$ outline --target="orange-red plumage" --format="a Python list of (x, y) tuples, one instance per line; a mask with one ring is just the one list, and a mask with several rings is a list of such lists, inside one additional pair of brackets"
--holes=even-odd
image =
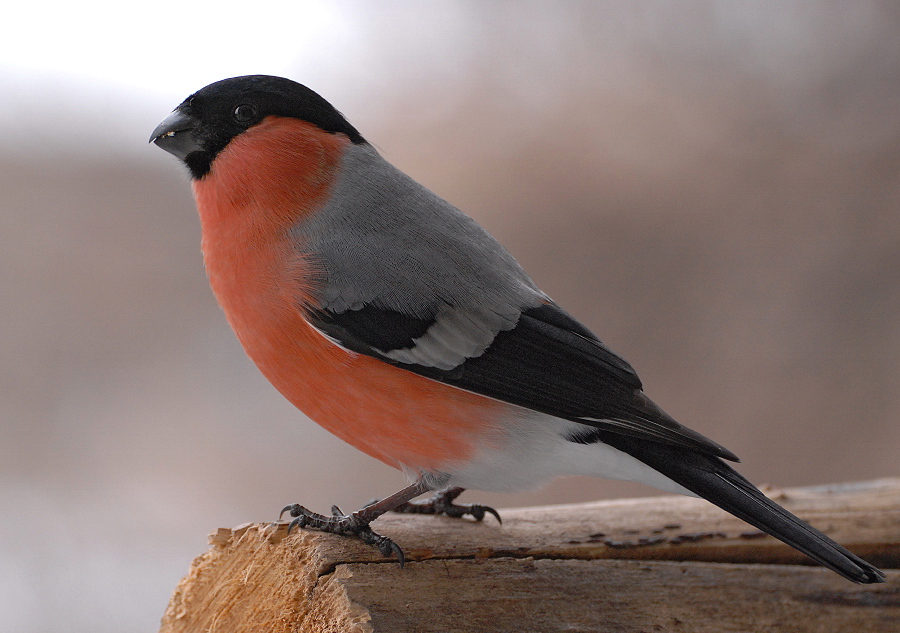
[(270, 117), (233, 140), (219, 155), (209, 176), (193, 184), (201, 219), (204, 258), (212, 287), (230, 323), (250, 357), (270, 381), (290, 401), (333, 434), (391, 466), (433, 471), (469, 459), (479, 443), (496, 441), (499, 428), (490, 424), (508, 405), (433, 381), (367, 356), (350, 352), (330, 342), (304, 319), (303, 307), (317, 307), (315, 281), (319, 274), (316, 261), (291, 234), (291, 227), (323, 206), (337, 175), (347, 138), (325, 133), (308, 123), (288, 118)]

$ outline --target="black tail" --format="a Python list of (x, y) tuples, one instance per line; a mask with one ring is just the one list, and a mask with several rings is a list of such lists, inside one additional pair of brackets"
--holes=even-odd
[(670, 446), (615, 434), (604, 434), (603, 441), (635, 457), (689, 490), (752, 525), (777, 538), (848, 579), (858, 583), (877, 583), (886, 580), (883, 573), (769, 499), (747, 480), (719, 458), (680, 447)]

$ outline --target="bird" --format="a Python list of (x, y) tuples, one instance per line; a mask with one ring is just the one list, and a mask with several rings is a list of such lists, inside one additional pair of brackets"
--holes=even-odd
[(454, 503), (464, 489), (505, 492), (534, 488), (556, 476), (583, 475), (640, 482), (661, 490), (702, 497), (856, 583), (882, 583), (885, 574), (775, 503), (727, 463), (739, 461), (733, 452), (676, 421), (646, 396), (635, 369), (536, 286), (512, 255), (475, 221), (388, 162), (337, 109), (312, 89), (284, 77), (249, 75), (219, 80), (190, 95), (153, 130), (150, 141), (181, 160), (188, 170), (201, 225), (201, 245), (210, 286), (244, 350), (274, 387), (312, 420), (361, 451), (405, 473), (411, 484), (348, 515), (335, 506), (327, 516), (294, 503), (285, 507), (295, 526), (355, 537), (404, 563), (402, 548), (370, 527), (371, 521), (389, 511), (501, 518), (492, 507)]

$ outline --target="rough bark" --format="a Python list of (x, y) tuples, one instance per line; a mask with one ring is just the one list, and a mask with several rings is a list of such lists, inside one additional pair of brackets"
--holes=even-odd
[[(162, 623), (162, 633), (262, 631), (406, 632), (531, 631), (900, 631), (900, 571), (888, 570), (887, 584), (856, 586), (824, 568), (797, 565), (807, 561), (804, 556), (701, 500), (681, 496), (503, 510), (503, 525), (425, 516), (390, 515), (372, 525), (402, 546), (409, 561), (404, 569), (367, 546), (344, 538), (299, 529), (287, 537), (285, 524), (249, 524), (211, 534), (211, 549), (196, 559), (174, 593)], [(862, 556), (888, 569), (900, 564), (900, 478), (865, 483), (769, 492), (780, 503)]]

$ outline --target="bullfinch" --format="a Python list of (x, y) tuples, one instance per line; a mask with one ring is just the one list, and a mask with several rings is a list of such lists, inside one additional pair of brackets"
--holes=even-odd
[[(370, 522), (389, 510), (484, 517), (492, 508), (454, 503), (461, 490), (512, 491), (527, 489), (559, 475), (586, 475), (645, 483), (658, 489), (702, 497), (857, 583), (883, 582), (884, 574), (773, 502), (726, 463), (738, 460), (731, 451), (674, 420), (646, 396), (634, 369), (537, 287), (509, 253), (472, 219), (391, 165), (331, 104), (309, 88), (284, 78), (258, 75), (219, 80), (188, 97), (152, 132), (151, 141), (184, 162), (189, 171), (202, 228), (202, 249), (211, 287), (247, 354), (279, 392), (320, 425), (365, 453), (408, 474), (413, 484), (354, 513), (321, 515), (295, 504), (286, 507), (295, 525), (358, 537), (388, 555), (403, 556), (395, 543), (371, 530)], [(438, 493), (429, 501), (412, 501), (430, 490)]]

